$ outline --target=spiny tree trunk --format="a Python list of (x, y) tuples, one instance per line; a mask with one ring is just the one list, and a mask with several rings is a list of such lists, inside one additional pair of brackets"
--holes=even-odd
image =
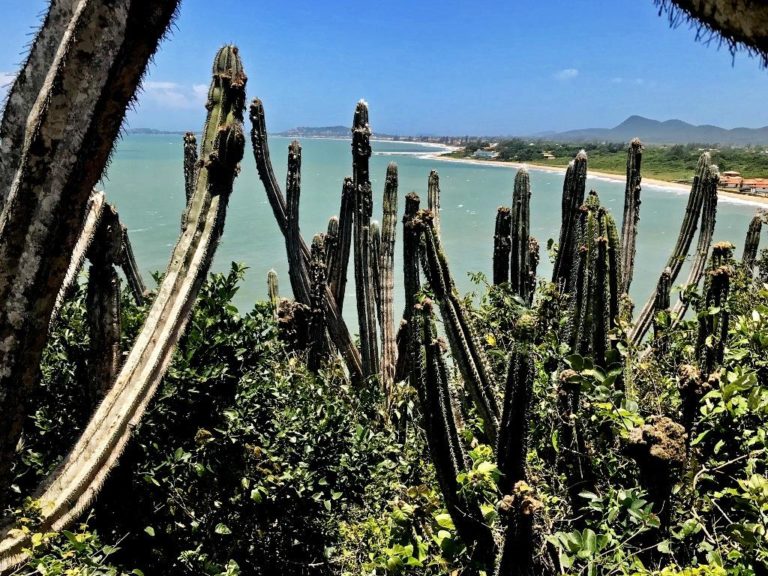
[(46, 80), (30, 112), (27, 125), (31, 130), (25, 137), (18, 167), (0, 221), (0, 337), (4, 344), (0, 359), (0, 473), (0, 486), (8, 486), (10, 468), (27, 408), (24, 402), (38, 381), (40, 360), (55, 300), (64, 279), (90, 194), (103, 171), (126, 111), (149, 61), (170, 22), (177, 5), (177, 0), (150, 1), (143, 0), (109, 3), (81, 0), (62, 39)]

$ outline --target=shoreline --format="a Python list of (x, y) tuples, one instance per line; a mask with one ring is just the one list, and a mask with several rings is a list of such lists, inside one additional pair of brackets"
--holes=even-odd
[[(425, 154), (423, 158), (440, 161), (518, 169), (524, 167), (534, 171), (545, 172), (559, 174), (565, 174), (566, 168), (564, 167), (515, 162), (481, 160), (468, 158), (452, 158), (437, 153), (433, 154)], [(764, 207), (768, 207), (768, 197), (760, 197), (718, 189), (718, 195), (721, 201), (724, 200), (730, 203), (745, 204)], [(643, 177), (642, 184), (659, 188), (690, 192), (690, 185)], [(624, 183), (625, 177), (612, 173), (593, 170), (589, 169), (588, 176)]]

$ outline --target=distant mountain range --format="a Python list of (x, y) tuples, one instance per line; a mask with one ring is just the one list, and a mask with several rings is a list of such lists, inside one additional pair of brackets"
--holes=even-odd
[(677, 119), (661, 121), (646, 118), (641, 116), (633, 115), (614, 128), (595, 128), (537, 135), (550, 140), (571, 142), (578, 141), (594, 141), (625, 142), (635, 137), (640, 138), (645, 144), (676, 144), (699, 143), (743, 146), (744, 145), (768, 145), (768, 126), (760, 128), (742, 128), (726, 129), (712, 125), (693, 125)]

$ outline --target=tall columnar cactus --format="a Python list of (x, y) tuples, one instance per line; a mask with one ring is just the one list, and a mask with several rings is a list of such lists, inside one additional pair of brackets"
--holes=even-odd
[(326, 262), (326, 267), (327, 275), (330, 279), (330, 271), (334, 263), (338, 246), (339, 234), (339, 220), (338, 216), (333, 216), (329, 218), (325, 236)]
[(641, 183), (642, 179), (641, 170), (643, 146), (639, 138), (634, 138), (630, 143), (627, 153), (626, 178), (624, 205), (624, 211), (622, 223), (621, 242), (622, 264), (622, 275), (620, 289), (621, 294), (628, 294), (633, 276), (636, 247), (637, 227), (639, 223)]
[(397, 216), (398, 172), (396, 163), (389, 163), (387, 170), (383, 200), (383, 214), (381, 236), (381, 250), (378, 260), (374, 265), (380, 272), (380, 278), (379, 299), (381, 303), (379, 318), (381, 333), (381, 374), (382, 384), (389, 401), (391, 401), (394, 382), (397, 357), (397, 350), (394, 321), (394, 262)]
[(538, 265), (540, 260), (540, 248), (538, 240), (530, 236), (528, 246), (528, 257), (530, 281), (530, 291), (531, 297), (528, 304), (532, 303), (532, 297), (535, 291)]
[(604, 365), (606, 352), (609, 348), (609, 331), (616, 325), (619, 313), (620, 251), (618, 235), (613, 218), (600, 204), (597, 194), (592, 190), (583, 207), (577, 222), (575, 249), (577, 253), (572, 282), (573, 290), (570, 309), (569, 341), (574, 353), (592, 357), (597, 365)]
[(23, 67), (17, 74), (9, 90), (0, 127), (0, 213), (3, 208), (21, 159), (28, 118), (42, 88), (43, 84), (57, 54), (57, 50), (79, 3), (75, 0), (52, 0), (41, 27), (34, 39)]
[(720, 242), (713, 245), (712, 255), (705, 285), (705, 297), (702, 308), (698, 317), (699, 327), (696, 348), (696, 353), (700, 363), (701, 369), (705, 376), (711, 374), (723, 362), (725, 345), (727, 338), (729, 326), (729, 312), (727, 303), (730, 289), (730, 281), (734, 271), (732, 262), (732, 258), (734, 246), (728, 242)]
[(289, 276), (293, 293), (296, 300), (305, 304), (310, 304), (311, 280), (306, 270), (306, 265), (301, 253), (301, 238), (299, 222), (300, 208), (301, 178), (301, 144), (295, 140), (289, 145), (286, 187), (288, 230), (286, 237), (286, 247), (289, 265)]
[(572, 271), (575, 264), (573, 259), (577, 252), (574, 247), (576, 240), (576, 225), (580, 208), (584, 202), (586, 186), (587, 168), (587, 153), (582, 149), (568, 166), (564, 180), (561, 211), (561, 225), (558, 249), (553, 271), (553, 283), (561, 287), (565, 293), (572, 291), (571, 280), (573, 276)]
[[(37, 525), (41, 531), (58, 531), (76, 519), (98, 492), (106, 476), (114, 466), (170, 363), (176, 344), (183, 333), (200, 289), (207, 274), (223, 229), (227, 204), (244, 150), (242, 119), (246, 79), (236, 47), (226, 46), (219, 51), (214, 61), (213, 78), (206, 107), (208, 112), (201, 149), (202, 162), (188, 213), (188, 225), (176, 244), (162, 283), (144, 324), (113, 385), (70, 453), (37, 493), (42, 506)], [(9, 527), (0, 531), (0, 571), (21, 560), (31, 547), (31, 534)]]
[(280, 299), (279, 290), (279, 280), (277, 272), (273, 269), (269, 269), (267, 276), (267, 281), (268, 299), (272, 307), (276, 309)]
[(145, 298), (147, 290), (138, 266), (130, 240), (127, 227), (121, 225), (122, 233), (122, 249), (123, 258), (120, 265), (126, 277), (129, 288), (137, 305), (142, 306), (145, 302)]
[[(670, 282), (674, 284), (685, 260), (697, 228), (706, 194), (705, 185), (711, 164), (711, 156), (705, 151), (699, 158), (681, 229), (672, 253), (664, 269), (670, 269)], [(630, 335), (630, 339), (636, 346), (643, 340), (652, 323), (654, 313), (655, 291), (646, 302), (635, 322)]]
[(348, 176), (343, 182), (339, 216), (336, 248), (329, 264), (328, 279), (330, 289), (337, 303), (339, 311), (342, 311), (347, 279), (347, 273), (352, 243), (355, 206), (355, 190), (352, 178)]
[(497, 561), (496, 574), (501, 575), (513, 574), (522, 576), (532, 574), (535, 545), (533, 524), (538, 503), (531, 495), (527, 482), (526, 464), (530, 423), (530, 407), (535, 372), (532, 353), (529, 346), (522, 342), (514, 344), (510, 357), (502, 417), (497, 446), (497, 461), (501, 477), (498, 487), (503, 495), (501, 510), (506, 517), (505, 537), (502, 551)]
[(310, 274), (311, 278), (311, 294), (310, 298), (311, 312), (309, 331), (310, 335), (310, 344), (307, 363), (310, 371), (317, 372), (321, 366), (322, 361), (325, 355), (325, 321), (323, 305), (327, 280), (326, 275), (326, 252), (324, 235), (318, 234), (313, 237), (311, 248)]
[(413, 325), (412, 319), (418, 295), (421, 290), (421, 280), (419, 270), (421, 255), (420, 236), (420, 222), (417, 217), (420, 205), (420, 198), (415, 192), (411, 192), (406, 195), (403, 221), (403, 281), (405, 305), (401, 322), (397, 337), (398, 351), (395, 379), (397, 381), (404, 380), (413, 374), (414, 367), (410, 365), (411, 359), (411, 353), (408, 347), (411, 341)]
[(422, 259), (425, 275), (439, 304), (444, 326), (452, 353), (461, 373), (468, 391), (484, 424), (484, 430), (491, 442), (495, 441), (498, 430), (500, 413), (496, 399), (490, 370), (482, 347), (478, 341), (460, 299), (438, 236), (435, 230), (430, 211), (420, 211), (417, 217), (423, 238), (423, 252)]
[(440, 233), (440, 211), (441, 207), (440, 200), (440, 188), (439, 175), (436, 170), (431, 170), (428, 179), (428, 209), (432, 212), (435, 229)]
[[(27, 90), (12, 96), (15, 104), (4, 109), (2, 137), (12, 139), (18, 153), (18, 165), (12, 159), (4, 169), (11, 177), (3, 182), (4, 211), (0, 226), (0, 338), (4, 344), (0, 359), (0, 483), (3, 488), (10, 484), (8, 475), (27, 410), (26, 402), (37, 383), (41, 358), (57, 293), (63, 283), (91, 192), (102, 175), (129, 104), (135, 93), (147, 65), (177, 8), (178, 0), (115, 2), (79, 0), (67, 24), (63, 15), (52, 23), (51, 35), (41, 39), (40, 51), (33, 47), (36, 71)], [(18, 94), (31, 100), (16, 106)], [(0, 493), (0, 509), (5, 493), (3, 489)], [(60, 43), (54, 40), (61, 31)]]
[[(263, 104), (258, 98), (251, 102), (249, 115), (252, 124), (251, 141), (258, 173), (264, 187), (274, 215), (278, 225), (287, 242), (290, 231), (287, 202), (275, 176), (270, 157)], [(358, 384), (364, 379), (360, 352), (354, 344), (347, 326), (341, 315), (341, 303), (343, 299), (343, 288), (340, 297), (327, 285), (324, 303), (326, 324), (332, 340), (344, 360), (352, 381)], [(310, 250), (303, 238), (299, 236), (299, 251), (303, 261), (301, 285), (309, 286), (309, 272)], [(341, 262), (335, 269), (346, 282), (346, 264)], [(340, 244), (343, 244), (343, 232), (340, 231)], [(339, 228), (343, 230), (343, 213)]]
[(381, 247), (381, 230), (378, 220), (371, 220), (370, 227), (370, 250), (371, 270), (376, 316), (377, 321), (380, 325), (381, 319), (381, 285), (380, 270), (378, 266), (380, 261)]
[(511, 232), (511, 211), (509, 207), (502, 206), (497, 209), (494, 238), (493, 269), (493, 284), (498, 285), (509, 282), (510, 274)]
[(531, 196), (530, 179), (527, 169), (521, 167), (516, 174), (512, 201), (511, 224), (510, 288), (513, 292), (530, 305), (532, 301), (535, 284), (535, 272), (532, 268), (530, 258), (530, 200)]
[(413, 326), (409, 333), (409, 349), (412, 384), (417, 391), (422, 408), (421, 412), (431, 459), (435, 468), (436, 476), (446, 503), (447, 508), (462, 540), (471, 548), (475, 548), (476, 556), (491, 562), (495, 555), (495, 544), (491, 531), (485, 522), (478, 503), (467, 498), (460, 489), (457, 477), (468, 470), (468, 461), (463, 447), (448, 374), (438, 338), (431, 301), (426, 299), (417, 305), (412, 317)]
[(762, 226), (766, 218), (766, 212), (760, 211), (751, 219), (745, 240), (742, 257), (742, 264), (745, 270), (751, 275), (753, 271), (757, 257)]
[(367, 104), (362, 100), (357, 104), (354, 116), (352, 132), (353, 180), (355, 194), (354, 255), (356, 295), (363, 371), (365, 377), (379, 375), (379, 363), (375, 308), (375, 288), (373, 282), (371, 251), (371, 235), (370, 226), (372, 211), (372, 191), (369, 174), (369, 160), (372, 153), (370, 143), (371, 130), (370, 130)]
[(88, 259), (92, 262), (89, 270), (86, 300), (87, 318), (90, 337), (89, 360), (89, 388), (87, 394), (93, 406), (110, 388), (119, 370), (121, 358), (120, 342), (121, 332), (120, 303), (120, 285), (115, 267), (123, 258), (123, 237), (121, 224), (113, 207), (106, 206), (99, 224), (98, 230), (88, 252)]
[[(707, 260), (715, 228), (718, 195), (717, 191), (719, 179), (718, 166), (710, 165), (707, 170), (702, 186), (702, 193), (704, 197), (701, 215), (701, 225), (696, 248), (687, 280), (686, 286), (693, 287), (698, 285), (705, 272)], [(683, 319), (689, 304), (689, 299), (681, 297), (672, 309), (672, 327), (676, 326)]]

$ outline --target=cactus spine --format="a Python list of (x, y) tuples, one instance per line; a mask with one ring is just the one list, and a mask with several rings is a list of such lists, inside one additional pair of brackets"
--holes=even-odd
[(752, 219), (750, 223), (744, 245), (742, 259), (742, 265), (751, 277), (756, 261), (762, 227), (767, 215), (762, 211), (758, 211)]
[[(13, 106), (4, 108), (2, 138), (12, 133), (21, 137), (17, 167), (12, 159), (5, 170), (14, 174), (0, 193), (5, 199), (0, 229), (0, 332), (3, 343), (0, 371), (0, 486), (9, 486), (8, 475), (26, 413), (26, 399), (37, 384), (41, 357), (57, 293), (63, 283), (91, 192), (102, 174), (128, 107), (148, 63), (177, 8), (178, 0), (118, 2), (78, 1), (67, 24), (65, 15), (50, 24), (58, 30), (42, 41), (41, 51), (55, 50), (52, 58), (33, 47), (35, 64), (43, 75), (36, 74), (24, 97), (39, 89), (29, 109)], [(0, 491), (0, 508), (6, 492)], [(52, 38), (61, 32), (61, 41)]]
[[(674, 284), (689, 250), (697, 228), (705, 196), (704, 185), (712, 162), (709, 153), (703, 152), (698, 161), (696, 171), (689, 196), (685, 214), (677, 241), (672, 253), (665, 267), (670, 270), (670, 282)], [(655, 291), (647, 301), (637, 318), (630, 334), (630, 340), (637, 346), (645, 336), (652, 323), (654, 313)]]
[[(203, 162), (197, 177), (196, 188), (188, 209), (189, 224), (178, 240), (162, 283), (145, 322), (112, 387), (97, 409), (82, 435), (62, 464), (46, 481), (37, 495), (43, 504), (39, 524), (40, 530), (57, 531), (74, 521), (98, 492), (107, 474), (115, 464), (170, 363), (173, 352), (190, 316), (197, 295), (207, 273), (223, 228), (226, 206), (244, 149), (244, 140), (241, 123), (246, 80), (236, 47), (226, 46), (220, 50), (214, 62), (213, 77), (207, 104), (208, 114), (201, 151)], [(0, 572), (24, 558), (31, 534), (3, 529), (0, 544)]]
[(500, 206), (497, 211), (494, 239), (493, 270), (493, 284), (498, 285), (509, 282), (510, 274), (511, 232), (511, 212), (508, 207)]
[(356, 295), (360, 336), (363, 373), (366, 378), (377, 375), (379, 371), (378, 346), (376, 328), (375, 303), (375, 289), (373, 283), (371, 251), (371, 235), (370, 226), (372, 210), (372, 193), (369, 175), (369, 159), (371, 155), (369, 118), (367, 104), (362, 100), (357, 104), (354, 116), (352, 132), (353, 180), (355, 196), (354, 252)]
[(387, 169), (383, 201), (383, 214), (381, 236), (381, 250), (378, 260), (375, 265), (380, 272), (380, 294), (379, 299), (381, 303), (379, 319), (381, 331), (381, 375), (383, 387), (391, 406), (397, 356), (397, 350), (394, 321), (394, 263), (397, 215), (398, 173), (396, 164), (390, 163)]
[(574, 258), (577, 253), (575, 248), (576, 238), (576, 225), (580, 208), (584, 202), (587, 172), (587, 155), (585, 151), (581, 150), (567, 168), (564, 181), (561, 211), (561, 225), (558, 249), (553, 271), (553, 283), (560, 287), (562, 291), (567, 292), (572, 291), (571, 280), (573, 276)]
[(530, 199), (531, 195), (530, 178), (527, 169), (523, 167), (518, 170), (515, 178), (512, 202), (511, 225), (510, 287), (513, 293), (517, 295), (530, 306), (532, 302), (535, 285), (535, 271), (532, 271), (530, 256)]
[(436, 170), (431, 170), (428, 179), (428, 209), (432, 212), (435, 230), (439, 233), (440, 231), (440, 190), (439, 175)]
[(476, 337), (459, 298), (438, 236), (435, 230), (429, 211), (421, 211), (418, 215), (422, 233), (424, 250), (422, 260), (430, 286), (439, 304), (452, 354), (457, 363), (470, 395), (484, 423), (484, 430), (491, 442), (496, 440), (498, 429), (499, 411), (485, 354)]
[(627, 151), (626, 181), (621, 238), (622, 272), (620, 294), (628, 294), (633, 276), (636, 247), (637, 228), (639, 219), (641, 184), (642, 179), (641, 170), (643, 147), (640, 139), (636, 138), (631, 141)]
[(311, 248), (310, 274), (311, 278), (311, 296), (310, 300), (311, 312), (309, 329), (310, 335), (310, 343), (307, 366), (313, 373), (318, 371), (325, 353), (325, 321), (323, 305), (327, 280), (326, 275), (326, 251), (324, 237), (321, 233), (313, 237)]

